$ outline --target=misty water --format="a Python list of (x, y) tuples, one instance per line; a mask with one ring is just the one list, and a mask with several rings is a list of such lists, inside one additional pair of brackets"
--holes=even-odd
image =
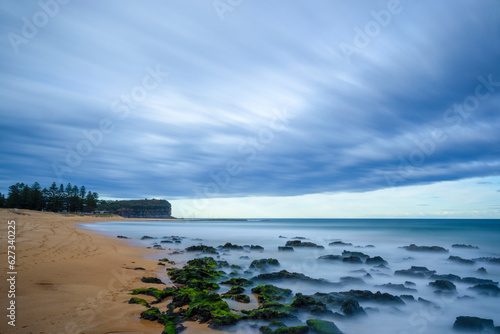
[[(389, 305), (373, 302), (359, 302), (368, 315), (364, 317), (334, 319), (337, 326), (345, 333), (453, 333), (452, 326), (457, 316), (474, 316), (494, 320), (496, 326), (500, 326), (500, 296), (486, 296), (469, 289), (476, 284), (456, 282), (457, 294), (439, 294), (428, 284), (436, 279), (394, 275), (396, 270), (408, 269), (412, 266), (422, 266), (435, 271), (438, 275), (449, 274), (500, 281), (500, 264), (479, 260), (472, 264), (463, 264), (448, 260), (450, 255), (468, 259), (476, 259), (484, 257), (500, 257), (500, 220), (446, 220), (324, 219), (265, 219), (246, 221), (173, 221), (107, 222), (92, 224), (81, 224), (81, 226), (114, 237), (121, 235), (129, 237), (129, 242), (139, 247), (150, 247), (157, 243), (166, 249), (158, 252), (156, 258), (167, 257), (181, 267), (186, 261), (195, 257), (212, 256), (195, 252), (171, 254), (175, 251), (182, 251), (188, 246), (202, 244), (215, 247), (229, 243), (240, 245), (259, 245), (265, 248), (261, 251), (240, 250), (220, 251), (219, 259), (242, 267), (240, 277), (250, 278), (262, 272), (244, 273), (253, 260), (267, 258), (279, 259), (280, 267), (272, 271), (286, 270), (290, 272), (298, 272), (313, 278), (320, 278), (335, 284), (313, 284), (300, 281), (273, 281), (268, 283), (284, 288), (289, 288), (295, 293), (309, 294), (348, 291), (352, 289), (387, 292), (393, 295), (413, 295), (415, 301), (405, 299), (405, 305)], [(345, 263), (341, 261), (317, 260), (321, 256), (330, 254), (341, 255), (344, 250), (361, 252), (371, 257), (380, 256), (388, 262), (387, 268), (381, 268), (374, 265)], [(278, 247), (297, 237), (304, 238), (300, 240), (320, 244), (324, 249), (295, 247), (293, 252), (278, 251)], [(410, 245), (445, 247), (449, 253), (420, 252), (410, 251), (400, 247)], [(252, 304), (244, 304), (228, 300), (230, 307), (237, 310), (256, 307), (255, 298), (248, 287), (245, 293), (251, 296)], [(406, 286), (418, 291), (401, 291), (379, 286), (386, 283), (403, 284), (409, 280), (416, 286)], [(258, 334), (258, 327), (252, 327), (249, 322), (242, 322), (231, 330)], [(181, 243), (160, 243), (170, 236), (183, 237)], [(322, 318), (308, 314), (298, 314), (299, 319), (304, 322), (310, 318)], [(480, 248), (452, 248), (453, 244), (473, 245)], [(342, 241), (353, 245), (329, 246), (333, 241)], [(362, 281), (348, 282), (345, 277), (361, 278)], [(228, 286), (221, 285), (220, 293), (229, 290)], [(166, 282), (170, 282), (166, 274), (159, 277)], [(144, 236), (150, 236), (157, 239), (140, 240)], [(476, 270), (485, 267), (487, 273), (481, 273)], [(417, 301), (419, 297), (431, 302)], [(228, 274), (233, 270), (226, 268)], [(368, 272), (372, 277), (365, 277)]]

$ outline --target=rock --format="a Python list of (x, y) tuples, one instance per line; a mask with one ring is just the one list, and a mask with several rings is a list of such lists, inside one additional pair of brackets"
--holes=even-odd
[(304, 295), (301, 293), (297, 293), (294, 298), (291, 304), (289, 305), (293, 308), (298, 309), (302, 309), (306, 308), (307, 309), (311, 307), (312, 306), (325, 306), (325, 304), (320, 301), (318, 301), (314, 298), (312, 296)]
[(122, 235), (118, 235), (117, 238), (125, 239), (129, 239), (130, 238)]
[(145, 268), (141, 267), (136, 267), (132, 270), (141, 270), (145, 271)]
[(166, 284), (161, 281), (161, 280), (155, 277), (143, 277), (142, 276), (141, 281), (145, 283), (160, 284)]
[(319, 257), (318, 256), (318, 260), (322, 260), (335, 261), (340, 261), (342, 260), (342, 256), (338, 255), (324, 255)]
[(173, 241), (169, 240), (164, 240), (160, 241), (160, 243), (175, 243)]
[(389, 283), (385, 284), (375, 286), (377, 287), (382, 287), (393, 290), (400, 291), (413, 292), (417, 293), (418, 292), (416, 289), (410, 288), (407, 287), (402, 284), (398, 284)]
[(146, 301), (143, 299), (137, 297), (133, 297), (127, 302), (130, 304), (139, 304), (144, 306), (148, 308), (150, 308), (150, 304)]
[(287, 238), (285, 236), (281, 236), (280, 234), (279, 238)]
[(142, 239), (141, 240), (156, 239), (158, 239), (150, 236), (144, 236), (140, 238)]
[(350, 257), (345, 257), (341, 260), (346, 263), (358, 264), (362, 264), (363, 262), (359, 257), (353, 256), (348, 256)]
[(341, 305), (341, 309), (343, 313), (347, 316), (353, 316), (366, 315), (366, 313), (362, 307), (359, 304), (357, 300), (347, 300)]
[(476, 317), (464, 316), (457, 317), (453, 326), (453, 329), (459, 331), (471, 331), (478, 332), (486, 330), (490, 330), (494, 329), (494, 325), (493, 320), (489, 319), (484, 319)]
[(417, 285), (413, 282), (409, 281), (405, 281), (404, 285), (405, 284), (407, 286), (415, 286)]
[(460, 244), (454, 244), (450, 247), (455, 248), (464, 248), (475, 249), (479, 249), (479, 247), (470, 245)]
[(470, 284), (487, 284), (498, 285), (498, 282), (495, 282), (489, 279), (484, 279), (472, 277), (465, 277), (461, 279), (460, 282)]
[(469, 289), (474, 291), (482, 295), (492, 296), (496, 297), (496, 296), (500, 295), (500, 289), (498, 286), (491, 284), (478, 284), (473, 287), (469, 288)]
[(479, 268), (477, 270), (478, 273), (483, 274), (487, 274), (487, 270), (483, 267)]
[(145, 289), (141, 288), (143, 289), (135, 289), (130, 293), (133, 295), (141, 294), (156, 297), (158, 303), (167, 297), (172, 296), (175, 290), (171, 289), (160, 290), (155, 288), (149, 288)]
[(345, 276), (340, 278), (341, 283), (346, 283), (361, 284), (365, 284), (365, 283), (362, 278), (349, 276)]
[(456, 290), (456, 285), (451, 282), (447, 280), (437, 280), (433, 282), (428, 283), (430, 284), (429, 285), (441, 291), (450, 292), (455, 292)]
[(291, 280), (299, 280), (319, 284), (332, 284), (322, 279), (315, 279), (307, 276), (301, 273), (292, 272), (291, 273), (285, 270), (278, 271), (280, 272), (267, 273), (261, 274), (251, 279), (254, 280), (265, 280), (263, 281), (284, 279)]
[(420, 297), (418, 298), (418, 302), (419, 302), (423, 304), (427, 307), (430, 308), (434, 308), (432, 309), (437, 310), (441, 309), (438, 305), (428, 300), (424, 299)]
[(249, 303), (250, 301), (250, 297), (248, 295), (240, 294), (236, 294), (231, 298), (238, 302), (243, 303)]
[(240, 256), (239, 259), (247, 260), (251, 259), (247, 256)]
[(458, 262), (456, 263), (471, 265), (475, 263), (475, 261), (474, 260), (464, 259), (458, 256), (449, 256), (448, 260), (454, 262)]
[(500, 258), (488, 257), (480, 257), (482, 258), (473, 259), (476, 261), (486, 262), (494, 264), (500, 264)]
[(329, 246), (352, 246), (352, 243), (347, 243), (340, 241), (335, 241), (330, 243), (329, 242)]
[(370, 301), (385, 304), (406, 305), (398, 296), (394, 296), (390, 294), (386, 293), (382, 293), (378, 290), (375, 294), (370, 291), (366, 290), (351, 290), (348, 292), (341, 292), (338, 294), (342, 295), (347, 296), (352, 299), (353, 298), (362, 301)]
[(232, 278), (230, 279), (222, 282), (219, 284), (230, 285), (236, 285), (243, 286), (247, 287), (252, 285), (253, 283), (252, 281), (244, 278)]
[(291, 239), (304, 240), (308, 238), (302, 237), (297, 236)]
[(286, 242), (285, 246), (294, 247), (308, 247), (319, 248), (323, 249), (324, 247), (311, 242), (303, 242), (300, 240), (291, 240)]
[(271, 258), (267, 259), (254, 260), (250, 265), (249, 268), (258, 269), (266, 269), (271, 266), (280, 266), (279, 261), (275, 259)]
[(438, 246), (418, 246), (414, 244), (410, 244), (409, 246), (405, 246), (401, 247), (409, 251), (431, 252), (446, 253), (448, 252), (448, 250), (442, 247)]
[(187, 247), (185, 250), (189, 252), (199, 251), (203, 253), (216, 254), (218, 254), (214, 247), (203, 245), (192, 245), (194, 246)]
[(278, 249), (278, 251), (289, 251), (293, 252), (294, 251), (293, 247), (289, 246), (279, 246)]
[(361, 252), (353, 252), (344, 250), (342, 253), (342, 256), (345, 257), (357, 257), (364, 260), (369, 258), (369, 255), (365, 254)]
[(157, 307), (153, 307), (145, 311), (141, 312), (140, 317), (142, 319), (148, 320), (151, 321), (156, 321), (161, 318), (162, 314)]
[(239, 286), (233, 286), (229, 291), (224, 294), (229, 294), (233, 295), (236, 294), (240, 294), (244, 292), (246, 290), (243, 287)]
[(436, 279), (434, 280), (440, 279), (447, 280), (455, 282), (459, 282), (462, 280), (461, 277), (453, 274), (439, 275), (434, 274), (430, 276), (430, 279)]
[(264, 251), (264, 248), (262, 246), (256, 245), (251, 245), (250, 248), (251, 251)]
[(409, 295), (403, 294), (404, 295), (400, 295), (399, 297), (404, 300), (411, 301), (415, 301), (415, 297), (414, 299), (413, 295)]
[(286, 312), (275, 310), (271, 308), (261, 308), (257, 309), (251, 310), (247, 317), (254, 320), (270, 320), (274, 319), (295, 318), (296, 320), (296, 317)]
[(284, 300), (288, 298), (292, 295), (292, 291), (289, 289), (285, 289), (274, 286), (274, 285), (267, 284), (265, 285), (260, 285), (251, 289), (252, 293), (258, 294), (258, 301), (262, 303)]
[(309, 327), (307, 326), (297, 326), (293, 327), (280, 327), (273, 332), (273, 334), (304, 334), (309, 332)]
[(394, 274), (394, 275), (399, 276), (407, 276), (419, 278), (423, 278), (428, 277), (436, 273), (436, 271), (427, 269), (426, 267), (413, 266), (409, 269), (405, 270), (396, 270)]
[(323, 334), (342, 334), (342, 333), (338, 327), (336, 326), (334, 322), (327, 321), (314, 319), (309, 319), (306, 323), (312, 333)]
[(379, 256), (374, 256), (376, 257), (371, 257), (367, 258), (365, 262), (366, 264), (379, 265), (379, 264), (388, 265), (388, 262), (383, 259), (383, 258)]
[(219, 246), (217, 247), (223, 250), (242, 250), (244, 249), (243, 246), (238, 245), (227, 242), (226, 244), (222, 246)]

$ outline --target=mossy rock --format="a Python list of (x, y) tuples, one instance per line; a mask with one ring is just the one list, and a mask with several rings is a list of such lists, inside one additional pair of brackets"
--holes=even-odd
[(164, 262), (169, 262), (169, 259), (167, 258), (162, 258), (157, 261)]
[(231, 265), (231, 269), (234, 270), (240, 270), (243, 268), (241, 266), (237, 265)]
[(131, 293), (133, 295), (141, 294), (156, 297), (157, 301), (161, 301), (167, 297), (172, 296), (175, 290), (176, 289), (161, 290), (154, 288), (142, 288), (138, 289), (134, 289)]
[(250, 265), (249, 268), (261, 269), (265, 269), (270, 266), (278, 266), (280, 265), (278, 260), (271, 258), (267, 259), (254, 260)]
[(271, 320), (276, 319), (293, 318), (297, 318), (289, 313), (277, 310), (270, 308), (260, 308), (258, 309), (252, 310), (249, 314), (249, 318), (256, 320)]
[(158, 262), (157, 265), (164, 266), (166, 265), (162, 262)]
[(144, 306), (148, 308), (150, 308), (150, 304), (145, 300), (137, 297), (133, 297), (127, 302), (130, 304), (139, 304)]
[(239, 277), (241, 278), (232, 278), (226, 281), (221, 282), (220, 284), (233, 285), (243, 286), (247, 287), (252, 285), (253, 283), (252, 281), (244, 278)]
[(258, 299), (260, 303), (265, 303), (273, 301), (284, 300), (291, 296), (292, 292), (290, 289), (286, 289), (280, 288), (270, 284), (260, 285), (252, 289), (252, 293), (256, 293), (259, 294)]
[(333, 322), (321, 320), (314, 319), (310, 319), (306, 322), (309, 328), (312, 333), (323, 334), (343, 334), (340, 330)]
[(172, 321), (169, 321), (165, 323), (165, 326), (163, 331), (162, 334), (177, 334), (176, 325), (176, 323)]
[(212, 258), (214, 257), (204, 257), (202, 258), (198, 258), (190, 260), (186, 263), (190, 266), (198, 268), (205, 268), (214, 269), (218, 267), (219, 266), (217, 262)]
[(157, 284), (161, 284), (166, 285), (161, 280), (156, 277), (143, 277), (142, 276), (141, 281), (145, 283)]
[(225, 293), (225, 294), (234, 295), (243, 293), (246, 290), (243, 287), (239, 286), (232, 286), (230, 290)]
[(217, 283), (209, 282), (202, 280), (194, 279), (192, 279), (188, 281), (186, 285), (187, 287), (196, 289), (212, 291), (220, 289), (220, 287)]
[(250, 297), (247, 295), (242, 294), (239, 294), (235, 295), (231, 298), (238, 302), (243, 303), (250, 303)]
[(181, 269), (174, 269), (168, 270), (168, 274), (172, 281), (176, 283), (185, 284), (189, 281), (193, 279), (211, 281), (218, 279), (224, 275), (225, 273), (221, 271), (217, 271), (213, 269), (203, 268), (199, 268), (191, 266), (186, 266)]
[(281, 327), (277, 329), (272, 333), (274, 334), (301, 334), (308, 333), (309, 331), (309, 327), (307, 326), (297, 326), (293, 327)]
[(218, 254), (214, 247), (203, 245), (196, 245), (188, 247), (185, 250), (189, 252), (199, 251), (203, 253), (214, 254)]
[(273, 334), (274, 331), (268, 326), (262, 326), (259, 328), (259, 332), (265, 334)]
[(149, 309), (142, 312), (141, 311), (140, 318), (143, 319), (151, 321), (156, 321), (162, 318), (162, 314), (157, 307), (153, 307)]

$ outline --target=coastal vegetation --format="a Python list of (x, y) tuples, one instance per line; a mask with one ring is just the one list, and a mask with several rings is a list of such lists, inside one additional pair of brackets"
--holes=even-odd
[(49, 188), (42, 188), (38, 181), (30, 185), (23, 183), (17, 183), (9, 187), (9, 191), (7, 197), (0, 193), (0, 208), (10, 208), (27, 209), (41, 211), (64, 212), (90, 212), (97, 209), (99, 196), (96, 192), (88, 191), (84, 185), (80, 187), (69, 183), (65, 186), (61, 183), (58, 187), (54, 181)]
[(54, 181), (49, 188), (42, 188), (38, 181), (30, 185), (23, 183), (17, 183), (9, 187), (7, 197), (0, 192), (0, 208), (9, 208), (26, 209), (42, 211), (77, 213), (97, 213), (115, 214), (127, 218), (172, 218), (171, 213), (171, 205), (168, 201), (160, 199), (124, 200), (99, 200), (99, 193), (90, 191), (84, 186), (73, 185), (69, 182), (65, 187), (62, 183), (58, 186)]

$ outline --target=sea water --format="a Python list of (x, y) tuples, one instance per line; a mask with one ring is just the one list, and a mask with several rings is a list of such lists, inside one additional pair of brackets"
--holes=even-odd
[[(420, 265), (441, 274), (453, 274), (463, 277), (475, 277), (500, 281), (500, 264), (478, 261), (472, 265), (463, 264), (447, 260), (451, 254), (467, 259), (475, 259), (483, 257), (500, 257), (500, 220), (414, 219), (257, 219), (244, 221), (136, 221), (105, 222), (79, 225), (113, 237), (120, 235), (128, 237), (131, 244), (142, 247), (160, 246), (166, 249), (158, 251), (156, 258), (167, 257), (182, 266), (186, 261), (197, 256), (213, 256), (182, 251), (187, 247), (202, 244), (215, 247), (229, 243), (240, 245), (261, 245), (264, 251), (219, 251), (219, 259), (242, 267), (241, 277), (251, 278), (252, 274), (243, 274), (253, 260), (265, 258), (276, 258), (280, 263), (280, 267), (271, 271), (286, 270), (290, 272), (298, 272), (313, 278), (320, 278), (338, 285), (321, 285), (287, 280), (268, 282), (277, 286), (290, 289), (295, 293), (309, 294), (348, 291), (352, 289), (387, 292), (393, 295), (409, 294), (433, 302), (431, 304), (415, 301), (406, 301), (404, 306), (385, 305), (377, 303), (359, 302), (369, 316), (339, 319), (334, 321), (344, 333), (453, 333), (452, 326), (457, 316), (474, 316), (494, 320), (496, 326), (500, 326), (500, 297), (480, 295), (469, 289), (474, 285), (456, 282), (457, 293), (450, 296), (437, 294), (428, 283), (435, 279), (395, 276), (394, 271)], [(380, 256), (389, 263), (386, 269), (364, 264), (353, 264), (336, 261), (317, 260), (321, 255), (340, 255), (344, 250), (362, 252), (372, 257)], [(320, 245), (325, 249), (295, 247), (293, 252), (280, 252), (277, 248), (298, 237), (302, 240)], [(448, 249), (449, 253), (419, 252), (409, 251), (400, 247), (409, 245), (440, 246)], [(403, 284), (407, 281), (415, 282), (417, 292), (398, 291), (379, 286), (386, 283)], [(160, 243), (172, 236), (181, 236), (182, 243)], [(452, 244), (463, 244), (476, 246), (479, 248), (451, 248)], [(236, 309), (249, 308), (242, 304), (230, 301), (230, 307)], [(363, 280), (353, 283), (346, 283), (344, 277), (357, 277)], [(332, 241), (341, 241), (353, 245), (329, 246)], [(243, 331), (258, 333), (258, 328), (247, 327)], [(479, 267), (485, 267), (487, 274), (476, 272)], [(145, 235), (156, 239), (140, 240)], [(308, 317), (298, 315), (300, 320), (305, 321)], [(221, 293), (229, 288), (221, 286)], [(160, 278), (168, 281), (167, 275)], [(171, 254), (178, 250), (181, 254)], [(365, 277), (368, 272), (372, 278)]]

